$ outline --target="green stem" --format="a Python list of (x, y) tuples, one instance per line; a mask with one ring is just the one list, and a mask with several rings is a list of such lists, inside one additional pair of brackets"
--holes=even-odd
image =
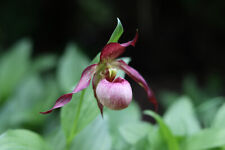
[(69, 150), (70, 148), (70, 144), (67, 140), (65, 150)]
[(80, 98), (80, 101), (78, 105), (77, 112), (74, 119), (73, 124), (73, 126), (71, 130), (70, 135), (68, 138), (66, 145), (66, 150), (69, 150), (71, 143), (72, 142), (74, 137), (76, 134), (75, 135), (77, 128), (77, 124), (79, 117), (83, 101), (85, 92), (85, 91), (86, 90), (82, 91)]

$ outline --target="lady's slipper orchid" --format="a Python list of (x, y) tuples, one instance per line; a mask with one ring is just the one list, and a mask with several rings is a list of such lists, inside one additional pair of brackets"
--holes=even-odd
[(80, 80), (75, 89), (71, 93), (63, 95), (58, 98), (54, 106), (49, 110), (45, 112), (40, 112), (44, 114), (50, 113), (53, 110), (61, 107), (68, 103), (72, 99), (72, 95), (88, 87), (90, 83), (91, 79), (95, 97), (97, 101), (97, 103), (102, 115), (103, 115), (103, 105), (111, 109), (118, 110), (126, 108), (132, 100), (132, 90), (129, 82), (124, 79), (120, 77), (116, 78), (117, 70), (119, 69), (123, 70), (126, 74), (136, 81), (138, 84), (144, 88), (147, 94), (148, 98), (154, 105), (157, 111), (157, 102), (154, 95), (144, 79), (136, 70), (128, 65), (122, 60), (116, 60), (116, 58), (120, 56), (125, 50), (125, 48), (131, 45), (134, 47), (138, 38), (138, 31), (133, 40), (122, 44), (116, 43), (110, 43), (105, 46), (102, 50), (100, 57), (100, 62), (97, 64), (93, 64), (87, 67), (83, 72)]

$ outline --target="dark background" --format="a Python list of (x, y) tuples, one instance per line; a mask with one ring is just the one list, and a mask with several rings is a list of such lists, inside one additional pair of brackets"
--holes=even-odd
[[(119, 42), (125, 42), (132, 39), (135, 33), (137, 27), (140, 33), (140, 38), (135, 48), (129, 47), (124, 55), (132, 58), (131, 66), (137, 69), (147, 80), (156, 93), (164, 89), (180, 91), (182, 80), (189, 74), (194, 74), (197, 78), (200, 84), (204, 85), (205, 80), (210, 76), (215, 74), (224, 78), (225, 60), (225, 0), (158, 0), (132, 0), (128, 1), (114, 0), (66, 0), (62, 1), (48, 0), (22, 0), (18, 1), (14, 0), (0, 0), (0, 52), (22, 38), (27, 37), (31, 38), (34, 44), (34, 56), (47, 53), (56, 53), (60, 56), (65, 48), (65, 45), (69, 42), (76, 42), (87, 54), (91, 59), (95, 56), (107, 42), (116, 25), (116, 17), (120, 18), (125, 31)], [(136, 89), (135, 95), (145, 93), (137, 85), (132, 82)]]

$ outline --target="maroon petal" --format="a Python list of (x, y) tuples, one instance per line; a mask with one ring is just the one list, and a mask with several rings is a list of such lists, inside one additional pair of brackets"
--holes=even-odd
[(98, 64), (93, 64), (89, 66), (88, 66), (83, 72), (81, 76), (81, 78), (78, 84), (75, 89), (74, 89), (72, 93), (76, 93), (82, 90), (87, 87), (89, 87), (87, 86), (91, 83), (90, 82), (92, 76), (95, 72), (97, 65)]
[(96, 87), (99, 81), (99, 79), (97, 79), (97, 74), (94, 74), (93, 78), (92, 83), (94, 94), (95, 97), (98, 105), (98, 107), (101, 113), (101, 114), (103, 118), (103, 106), (98, 99), (97, 95), (96, 94)]
[(52, 112), (53, 109), (59, 108), (63, 106), (69, 102), (70, 102), (70, 101), (72, 98), (73, 93), (69, 93), (69, 94), (62, 95), (62, 96), (58, 98), (54, 106), (49, 110), (45, 112), (39, 112), (43, 114), (47, 114), (51, 112)]
[(129, 45), (135, 46), (136, 42), (138, 38), (138, 32), (136, 32), (136, 34), (133, 40), (130, 41), (126, 43), (121, 44), (117, 43), (110, 43), (105, 46), (102, 51), (100, 57), (100, 61), (103, 61), (105, 59), (114, 59), (121, 55), (125, 50), (126, 47), (131, 46)]
[(144, 88), (147, 93), (147, 94), (149, 101), (153, 103), (155, 107), (156, 112), (158, 108), (158, 104), (156, 99), (152, 91), (149, 87), (144, 78), (133, 68), (126, 64), (123, 60), (119, 60), (118, 63), (119, 63), (118, 66), (128, 75), (134, 80), (141, 86)]
[(52, 112), (52, 110), (53, 110), (57, 108), (63, 107), (63, 106), (71, 101), (72, 97), (73, 94), (78, 92), (82, 90), (87, 87), (90, 83), (91, 78), (92, 76), (95, 72), (97, 64), (93, 64), (89, 66), (83, 71), (83, 72), (81, 76), (81, 78), (78, 84), (75, 89), (74, 89), (72, 93), (67, 94), (63, 95), (57, 99), (56, 103), (55, 104), (52, 108), (45, 112), (41, 112), (42, 114), (46, 114)]

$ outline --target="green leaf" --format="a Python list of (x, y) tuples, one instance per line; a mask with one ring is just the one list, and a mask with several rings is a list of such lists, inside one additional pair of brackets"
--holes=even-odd
[(51, 54), (47, 55), (40, 56), (34, 60), (32, 70), (36, 72), (45, 71), (46, 71), (53, 68), (54, 67), (55, 67), (57, 61), (56, 60), (56, 56), (54, 55), (49, 55)]
[(154, 118), (156, 120), (159, 125), (159, 128), (161, 129), (159, 129), (162, 136), (166, 143), (167, 143), (168, 147), (169, 150), (179, 150), (179, 146), (177, 141), (173, 134), (172, 133), (164, 122), (160, 116), (152, 111), (149, 110), (144, 112), (145, 114), (150, 116)]
[(49, 150), (49, 148), (46, 144), (44, 140), (37, 134), (28, 130), (19, 129), (17, 130), (9, 130), (0, 136), (0, 149), (3, 150)]
[(136, 123), (128, 123), (119, 127), (119, 130), (122, 136), (128, 143), (133, 145), (134, 144), (135, 144), (143, 138), (151, 131), (152, 127), (150, 124), (143, 122), (140, 122)]
[(126, 150), (130, 149), (130, 144), (127, 142), (126, 141), (122, 136), (118, 134), (114, 135), (110, 134), (112, 138), (112, 144), (111, 148), (112, 146), (111, 150)]
[(31, 48), (32, 46), (30, 41), (26, 39), (24, 39), (15, 44), (12, 48), (9, 49), (9, 52), (8, 52), (0, 58), (0, 102), (7, 98), (9, 95), (15, 88), (22, 78), (23, 78), (27, 71), (29, 66), (29, 59), (31, 51)]
[[(99, 113), (99, 109), (98, 108), (97, 103), (94, 96), (92, 86), (89, 86), (89, 87), (85, 89), (78, 93), (74, 94), (72, 99), (70, 103), (63, 107), (61, 111), (61, 121), (62, 127), (65, 133), (67, 141), (69, 144), (73, 139), (75, 135), (76, 135), (92, 121), (94, 120)], [(96, 63), (99, 61), (99, 55), (100, 57), (99, 53), (92, 62), (93, 63), (91, 64)]]
[(72, 91), (74, 87), (79, 80), (83, 71), (87, 66), (89, 62), (89, 60), (81, 51), (78, 47), (77, 45), (71, 43), (67, 45), (65, 53), (59, 61), (59, 66), (57, 71), (57, 75), (60, 86), (60, 88), (64, 91)]
[[(39, 122), (40, 117), (42, 118), (38, 112), (32, 113), (33, 109), (40, 99), (44, 91), (42, 82), (39, 77), (33, 76), (28, 78), (20, 85), (18, 89), (8, 101), (3, 105), (2, 109), (0, 109), (0, 120), (1, 124), (0, 128), (0, 132), (8, 128), (17, 127), (22, 124), (27, 123), (33, 123), (33, 124), (37, 123), (38, 120)], [(31, 119), (33, 120), (31, 122), (30, 118)]]
[(56, 127), (54, 130), (49, 133), (48, 132), (46, 138), (45, 136), (45, 141), (50, 145), (53, 150), (65, 150), (66, 146), (66, 139), (63, 131), (60, 127)]
[(100, 115), (91, 123), (83, 130), (76, 136), (72, 144), (70, 149), (73, 150), (110, 150), (111, 148), (111, 137), (108, 130), (108, 125), (107, 121), (108, 119), (107, 115), (104, 116), (104, 120)]
[(160, 128), (157, 127), (159, 126), (154, 126), (154, 127), (148, 135), (148, 140), (150, 144), (150, 148), (148, 149), (157, 150), (164, 150), (168, 149), (167, 146), (167, 144), (163, 137), (163, 136), (160, 132)]
[[(41, 87), (45, 90), (44, 91), (41, 96), (40, 94), (40, 99), (38, 101), (39, 106), (35, 107), (37, 112), (44, 111), (45, 111), (51, 107), (52, 107), (52, 105), (59, 96), (59, 92), (58, 85), (56, 81), (55, 77), (54, 77), (50, 75), (50, 76), (47, 77), (43, 80), (42, 81), (44, 87)], [(43, 118), (43, 115), (42, 116)]]
[(107, 109), (104, 110), (104, 113), (108, 115), (110, 119), (109, 120), (109, 128), (110, 134), (112, 137), (112, 149), (127, 149), (128, 146), (129, 148), (129, 143), (127, 143), (121, 135), (118, 127), (121, 126), (128, 124), (131, 124), (140, 122), (141, 118), (141, 114), (138, 105), (133, 101), (127, 108), (122, 110), (118, 111)]
[(48, 116), (47, 114), (46, 116), (40, 115), (40, 112), (44, 111), (50, 108), (55, 101), (58, 97), (59, 92), (58, 85), (55, 80), (55, 77), (49, 76), (46, 79), (41, 81), (42, 83), (42, 90), (41, 95), (38, 95), (37, 97), (37, 101), (34, 102), (36, 103), (33, 103), (30, 109), (31, 111), (27, 114), (29, 114), (29, 123), (35, 125), (43, 123), (44, 119), (49, 119), (50, 115)]
[(173, 133), (174, 134), (180, 136), (191, 135), (199, 131), (200, 129), (200, 125), (195, 114), (193, 106), (191, 100), (187, 97), (182, 97), (175, 101), (175, 102), (167, 111), (164, 116), (164, 119), (166, 123)]
[(107, 109), (106, 108), (105, 113), (109, 116), (110, 120), (109, 119), (110, 130), (111, 134), (115, 134), (119, 131), (118, 128), (118, 123), (121, 127), (123, 125), (135, 123), (139, 122), (141, 119), (141, 114), (138, 106), (135, 102), (131, 102), (131, 104), (125, 109), (118, 111)]
[(225, 102), (219, 109), (217, 113), (214, 118), (214, 120), (212, 124), (212, 127), (219, 128), (223, 128), (225, 124)]
[(215, 117), (216, 112), (217, 113), (219, 106), (221, 106), (224, 101), (224, 98), (222, 97), (216, 97), (214, 98), (208, 99), (200, 105), (199, 106), (198, 108), (197, 106), (197, 110), (199, 117), (199, 118), (205, 127), (210, 127)]
[(133, 144), (129, 150), (149, 150), (151, 145), (150, 144), (147, 138), (143, 138), (136, 143), (135, 144), (134, 146)]
[(208, 129), (202, 130), (200, 132), (192, 136), (187, 138), (184, 142), (182, 146), (183, 149), (186, 150), (201, 150), (214, 148), (224, 146), (225, 144), (225, 128), (212, 128)]
[(17, 128), (22, 126), (36, 127), (43, 123), (44, 119), (49, 116), (44, 116), (39, 113), (41, 110), (45, 110), (50, 107), (57, 97), (58, 92), (56, 83), (54, 82), (52, 78), (43, 81), (38, 75), (32, 75), (34, 76), (30, 76), (23, 80), (11, 97), (12, 98), (8, 99), (0, 109), (0, 123), (1, 121), (0, 129), (0, 133), (5, 130), (11, 128)]
[(117, 25), (112, 34), (108, 42), (109, 43), (114, 42), (118, 42), (118, 41), (121, 36), (123, 32), (123, 27), (118, 17), (117, 20)]
[(180, 95), (178, 93), (171, 91), (161, 91), (159, 94), (159, 103), (165, 108), (167, 108), (171, 106), (174, 102), (175, 100), (176, 102), (176, 100)]

